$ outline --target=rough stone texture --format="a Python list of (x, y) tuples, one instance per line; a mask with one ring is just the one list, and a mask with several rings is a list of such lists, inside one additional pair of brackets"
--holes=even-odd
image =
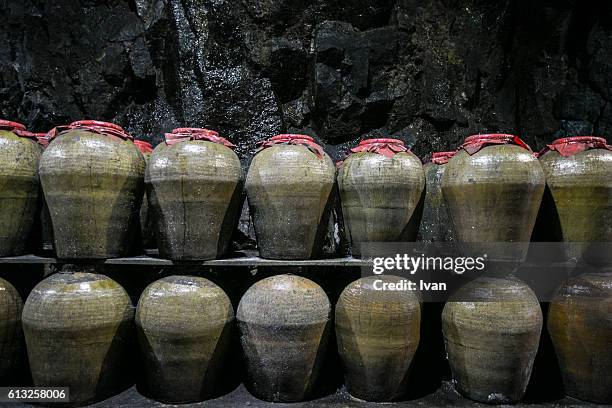
[(491, 131), (518, 132), (536, 149), (557, 136), (591, 133), (607, 135), (612, 131), (612, 3), (608, 0), (579, 1), (473, 0), (292, 0), (9, 0), (0, 2), (0, 117), (17, 119), (38, 131), (79, 118), (98, 118), (118, 122), (135, 135), (157, 143), (165, 132), (178, 125), (210, 126), (238, 145), (237, 152), (246, 166), (258, 141), (283, 131), (299, 131), (313, 135), (336, 161), (363, 135), (390, 135), (402, 139), (420, 158), (428, 158), (432, 151), (449, 150), (470, 133)]
[(164, 132), (178, 125), (211, 126), (239, 144), (239, 156), (249, 157), (255, 142), (282, 131), (304, 131), (317, 136), (335, 159), (362, 134), (391, 134), (406, 141), (420, 157), (452, 147), (468, 133), (479, 131), (517, 131), (537, 147), (554, 136), (581, 133), (607, 134), (612, 128), (612, 3), (606, 0), (587, 2), (573, 0), (557, 1), (407, 0), (311, 1), (299, 0), (105, 0), (10, 0), (0, 3), (0, 116), (20, 120), (36, 130), (86, 117), (117, 121), (136, 135), (158, 142)]

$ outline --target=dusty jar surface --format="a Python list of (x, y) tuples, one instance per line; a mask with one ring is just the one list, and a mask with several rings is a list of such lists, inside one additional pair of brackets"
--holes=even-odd
[(15, 373), (18, 367), (24, 352), (23, 341), (23, 335), (21, 319), (23, 304), (21, 297), (13, 285), (0, 277), (0, 323), (0, 358), (0, 379), (8, 383), (15, 378)]
[(109, 397), (123, 390), (134, 379), (126, 377), (131, 365), (129, 345), (133, 337), (133, 310), (129, 296), (119, 284), (106, 276), (87, 272), (55, 273), (39, 283), (33, 290), (26, 301), (23, 311), (22, 321), (34, 385), (40, 387), (70, 387), (70, 405), (83, 405)]
[(605, 139), (592, 137), (575, 137), (556, 140), (539, 158), (545, 173), (547, 185), (552, 196), (554, 208), (547, 209), (555, 219), (553, 221), (559, 223), (561, 235), (560, 239), (571, 244), (567, 245), (566, 257), (580, 259), (584, 257), (588, 261), (596, 263), (612, 263), (612, 148), (607, 148)]
[(341, 294), (335, 309), (335, 326), (338, 350), (343, 363), (347, 390), (352, 396), (368, 401), (388, 401), (402, 397), (407, 389), (407, 378), (412, 360), (419, 343), (420, 335), (421, 307), (417, 297), (413, 291), (392, 291), (375, 289), (375, 281), (398, 282), (400, 277), (386, 275), (373, 277), (361, 278), (347, 286)]
[(326, 294), (320, 286), (308, 279), (291, 275), (278, 275), (258, 281), (246, 292), (239, 304), (237, 314), (241, 342), (246, 361), (246, 386), (252, 394), (263, 400), (275, 402), (288, 402), (301, 401), (311, 396), (326, 351), (331, 319), (331, 306)]
[(609, 349), (612, 342), (612, 273), (591, 273), (568, 280), (560, 289), (551, 303), (548, 314), (548, 327), (558, 359), (566, 394), (583, 400), (605, 404), (612, 404), (612, 354)]
[(26, 254), (32, 248), (29, 240), (34, 229), (39, 203), (39, 183), (38, 168), (41, 152), (35, 138), (25, 137), (17, 135), (25, 129), (22, 125), (6, 121), (0, 121), (0, 163), (0, 209), (0, 256), (13, 256)]
[(270, 139), (254, 157), (249, 168), (246, 181), (246, 190), (256, 233), (260, 256), (271, 259), (308, 259), (318, 256), (321, 251), (322, 242), (328, 223), (331, 206), (330, 196), (335, 182), (335, 168), (329, 156), (307, 136), (297, 135), (280, 135), (274, 140)]
[(130, 139), (99, 133), (98, 127), (77, 124), (56, 136), (51, 142), (43, 154), (40, 165), (40, 176), (53, 227), (55, 249), (58, 257), (66, 259), (92, 259), (121, 257), (129, 254), (138, 226), (138, 215), (144, 191), (144, 177), (145, 163), (142, 155)]
[(421, 213), (416, 210), (424, 190), (425, 180), (422, 165), (419, 159), (405, 147), (402, 141), (394, 139), (369, 139), (361, 142), (343, 162), (338, 169), (338, 183), (346, 232), (351, 243), (352, 253), (359, 257), (361, 245), (368, 242), (415, 241)]
[[(192, 138), (191, 134), (181, 141), (158, 145), (149, 159), (146, 175), (147, 193), (154, 220), (155, 232), (161, 257), (176, 260), (204, 260), (218, 258), (225, 254), (229, 247), (231, 235), (237, 224), (241, 205), (241, 195), (243, 184), (243, 177), (239, 159), (231, 149), (223, 144), (209, 140), (204, 132), (202, 138)], [(201, 131), (211, 132), (218, 136), (215, 132), (201, 129)], [(172, 136), (181, 136), (178, 132)]]
[(135, 317), (141, 349), (144, 357), (144, 370), (146, 387), (155, 399), (168, 403), (180, 403), (201, 401), (214, 395), (222, 366), (226, 361), (234, 320), (234, 312), (229, 298), (221, 288), (205, 278), (186, 276), (170, 276), (154, 282), (145, 289), (140, 298)]
[(543, 319), (540, 305), (533, 291), (524, 283), (518, 280), (481, 277), (459, 289), (455, 296), (463, 301), (450, 301), (446, 303), (442, 316), (442, 325), (448, 358), (457, 390), (468, 398), (484, 403), (511, 403), (520, 401), (524, 395), (538, 348)]
[[(449, 209), (458, 241), (466, 243), (485, 243), (508, 242), (522, 243), (510, 251), (505, 247), (495, 248), (488, 246), (486, 250), (490, 260), (520, 261), (525, 258), (544, 190), (545, 178), (540, 164), (531, 151), (520, 139), (511, 135), (479, 135), (469, 137), (459, 151), (448, 161), (442, 180), (442, 191)], [(470, 244), (477, 249), (478, 244)]]

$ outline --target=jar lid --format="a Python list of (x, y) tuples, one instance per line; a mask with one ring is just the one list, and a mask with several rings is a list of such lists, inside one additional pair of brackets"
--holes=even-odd
[(434, 152), (432, 155), (431, 162), (435, 164), (442, 165), (448, 163), (448, 162), (456, 153), (456, 151), (448, 151), (444, 152)]
[(605, 138), (592, 136), (577, 136), (573, 137), (560, 138), (547, 145), (538, 153), (538, 157), (540, 157), (549, 151), (557, 151), (561, 156), (568, 157), (587, 150), (596, 149), (604, 149), (612, 151), (612, 146), (608, 145)]
[(12, 131), (16, 130), (25, 131), (26, 129), (25, 125), (22, 124), (17, 122), (6, 120), (0, 119), (0, 130), (5, 130)]
[(196, 140), (203, 140), (224, 145), (225, 146), (231, 148), (236, 147), (226, 139), (220, 136), (217, 131), (203, 128), (192, 128), (186, 127), (184, 128), (176, 128), (170, 133), (165, 133), (165, 141), (167, 145), (171, 145), (185, 141)]
[(382, 155), (389, 158), (393, 158), (396, 153), (410, 151), (405, 146), (403, 140), (388, 138), (375, 138), (373, 139), (366, 139), (361, 141), (358, 146), (351, 149), (351, 153), (369, 152)]
[(490, 145), (494, 145), (513, 144), (532, 152), (531, 148), (521, 139), (518, 136), (509, 134), (479, 134), (467, 137), (459, 149), (465, 150), (468, 154), (472, 155), (479, 151), (483, 148)]
[(152, 145), (148, 142), (143, 140), (139, 140), (135, 139), (134, 143), (141, 153), (146, 154), (150, 154), (153, 150)]
[(279, 134), (268, 139), (264, 141), (258, 142), (258, 148), (257, 152), (275, 145), (279, 144), (298, 145), (302, 145), (306, 147), (320, 159), (322, 159), (324, 155), (324, 152), (321, 146), (314, 142), (314, 140), (311, 136), (299, 134)]
[(94, 120), (81, 120), (72, 122), (70, 125), (59, 126), (50, 130), (47, 134), (50, 141), (54, 138), (71, 130), (82, 130), (103, 135), (117, 137), (126, 140), (133, 140), (133, 136), (128, 133), (120, 126), (112, 123)]

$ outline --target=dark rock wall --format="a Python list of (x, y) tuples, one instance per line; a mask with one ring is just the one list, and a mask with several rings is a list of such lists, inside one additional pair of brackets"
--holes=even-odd
[(555, 0), (313, 0), (5, 0), (0, 2), (0, 116), (22, 121), (35, 131), (81, 118), (96, 118), (118, 122), (138, 137), (160, 142), (163, 132), (178, 126), (204, 126), (216, 129), (238, 145), (239, 154), (246, 159), (257, 141), (281, 132), (305, 132), (316, 136), (336, 160), (362, 135), (391, 135), (405, 140), (422, 159), (433, 151), (451, 149), (469, 133), (491, 131), (518, 132), (536, 149), (557, 136), (577, 134), (610, 134), (612, 127), (612, 1)]

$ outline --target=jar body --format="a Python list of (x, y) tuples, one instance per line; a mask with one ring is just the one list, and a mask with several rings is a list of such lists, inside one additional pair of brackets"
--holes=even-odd
[(214, 395), (216, 382), (226, 358), (234, 321), (234, 312), (229, 299), (221, 288), (204, 278), (184, 276), (170, 276), (154, 282), (145, 289), (139, 301), (135, 318), (141, 348), (144, 358), (144, 375), (146, 387), (155, 399), (167, 403), (181, 403), (201, 401)]
[(421, 310), (418, 298), (413, 291), (395, 291), (375, 289), (376, 281), (398, 282), (400, 278), (389, 275), (358, 279), (347, 287), (341, 294), (335, 309), (335, 325), (338, 349), (344, 367), (347, 390), (352, 396), (368, 401), (388, 401), (397, 399), (405, 395), (407, 384), (406, 380), (414, 354), (419, 343)]
[(612, 185), (612, 151), (601, 149), (591, 149), (569, 156), (562, 156), (556, 151), (548, 151), (540, 159), (552, 197), (554, 208), (546, 209), (557, 217), (555, 221), (559, 223), (562, 241), (568, 243), (566, 247), (566, 257), (579, 259), (584, 258), (595, 263), (608, 263), (612, 262)]
[(7, 281), (0, 278), (0, 320), (3, 324), (0, 324), (0, 380), (7, 381), (15, 378), (15, 371), (18, 367), (21, 360), (23, 349), (23, 334), (21, 321), (21, 317), (23, 306), (22, 300), (18, 292), (13, 285)]
[(30, 251), (29, 240), (33, 231), (39, 207), (39, 191), (38, 168), (40, 157), (40, 148), (36, 142), (28, 138), (20, 137), (9, 131), (0, 130), (0, 160), (2, 164), (0, 168), (0, 256), (11, 256), (22, 255)]
[(138, 226), (138, 216), (144, 189), (144, 174), (145, 164), (142, 155), (131, 141), (78, 129), (68, 131), (55, 138), (46, 149), (41, 159), (40, 172), (41, 181), (52, 224), (55, 248), (58, 258), (69, 259), (96, 259), (126, 256), (130, 253)]
[(254, 224), (260, 256), (271, 259), (308, 259), (319, 256), (331, 209), (330, 197), (335, 181), (335, 168), (331, 160), (326, 154), (320, 158), (303, 145), (282, 145), (278, 144), (262, 150), (254, 156), (247, 175), (246, 188), (250, 209)]
[(243, 183), (242, 172), (239, 160), (235, 153), (227, 147), (220, 144), (206, 141), (195, 140), (182, 142), (169, 146), (162, 144), (155, 149), (149, 160), (146, 178), (148, 198), (153, 217), (158, 246), (161, 256), (173, 260), (203, 260), (219, 258), (227, 252), (230, 242), (231, 235), (237, 224), (241, 205), (241, 194)]
[(290, 402), (301, 401), (310, 396), (317, 379), (327, 346), (330, 323), (331, 306), (323, 289), (310, 280), (292, 275), (278, 275), (258, 281), (246, 292), (240, 302), (237, 313), (240, 338), (246, 361), (246, 386), (252, 394), (261, 399), (274, 402)]
[(442, 314), (442, 325), (447, 353), (457, 390), (469, 398), (478, 401), (488, 403), (510, 403), (519, 401), (525, 392), (538, 348), (543, 318), (539, 303), (533, 291), (523, 282), (516, 280), (480, 277), (461, 288), (454, 297), (460, 301), (447, 301)]
[(425, 178), (420, 160), (411, 152), (397, 153), (391, 158), (372, 152), (352, 153), (343, 163), (338, 172), (338, 184), (342, 206), (342, 210), (346, 231), (351, 244), (353, 254), (359, 256), (361, 245), (368, 242), (381, 242), (414, 241), (420, 220), (420, 213), (417, 209), (424, 190)]
[(588, 401), (605, 404), (612, 404), (612, 355), (610, 348), (612, 341), (612, 273), (586, 274), (569, 280), (562, 286), (550, 305), (547, 324), (558, 359), (566, 394), (573, 397)]
[(419, 229), (418, 239), (425, 242), (452, 242), (456, 241), (456, 237), (452, 220), (448, 206), (444, 198), (442, 190), (442, 180), (447, 164), (440, 164), (428, 163), (423, 166), (425, 176), (426, 184), (422, 218)]
[(22, 320), (34, 385), (38, 387), (70, 387), (70, 405), (83, 405), (106, 398), (119, 392), (133, 381), (127, 375), (130, 366), (130, 343), (133, 336), (133, 309), (129, 297), (123, 288), (113, 280), (103, 275), (88, 273), (56, 273), (39, 283), (30, 294), (24, 306)]
[[(442, 190), (452, 218), (457, 240), (464, 243), (473, 243), (466, 246), (480, 252), (487, 253), (489, 260), (502, 261), (522, 261), (526, 256), (531, 236), (545, 187), (545, 178), (540, 164), (531, 152), (515, 145), (488, 145), (472, 155), (463, 150), (456, 153), (448, 162), (442, 180)], [(516, 246), (499, 246), (488, 243), (508, 242), (517, 243)]]

